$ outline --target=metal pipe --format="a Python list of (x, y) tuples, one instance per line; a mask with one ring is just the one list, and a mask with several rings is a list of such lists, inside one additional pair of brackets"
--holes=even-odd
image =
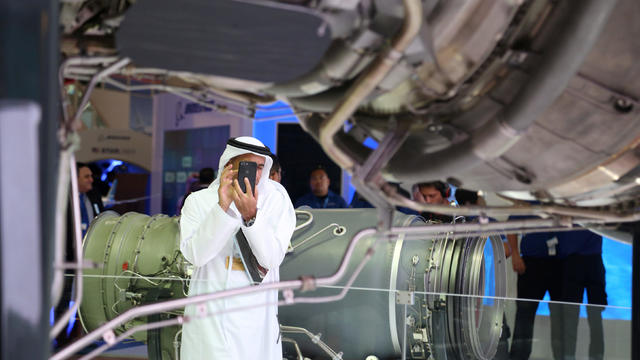
[(612, 10), (617, 1), (585, 0), (574, 0), (569, 6), (571, 11), (563, 24), (564, 28), (554, 38), (553, 44), (547, 49), (541, 63), (507, 108), (497, 117), (489, 121), (473, 134), (468, 140), (447, 149), (422, 156), (415, 156), (415, 149), (403, 148), (387, 167), (387, 172), (393, 175), (397, 180), (405, 182), (415, 182), (427, 179), (439, 178), (444, 174), (449, 175), (474, 166), (481, 162), (495, 159), (510, 149), (531, 125), (555, 100), (564, 90), (571, 79), (581, 66), (585, 58), (597, 40)]
[(66, 222), (68, 203), (69, 175), (68, 166), (70, 166), (70, 153), (67, 149), (60, 152), (60, 158), (58, 166), (58, 174), (56, 196), (56, 208), (54, 238), (54, 259), (53, 274), (51, 292), (52, 305), (56, 306), (60, 299), (63, 287), (64, 270), (62, 265), (64, 261), (65, 237), (66, 231), (70, 231), (66, 227)]
[(406, 341), (407, 335), (406, 337), (407, 325), (407, 305), (405, 302), (404, 306), (403, 319), (403, 346), (401, 354), (401, 360), (406, 360)]
[[(463, 232), (459, 231), (449, 232), (448, 234), (449, 238), (454, 239), (469, 237), (478, 237), (490, 235), (495, 235), (519, 233), (526, 234), (545, 232), (564, 232), (582, 230), (589, 230), (600, 235), (595, 229), (578, 226), (571, 226), (567, 227), (559, 226), (554, 227), (545, 227), (541, 228), (525, 227), (497, 230), (483, 231), (468, 231)], [(408, 238), (412, 236), (417, 237), (425, 236), (423, 235), (410, 234)]]
[[(232, 113), (246, 118), (248, 114), (244, 114), (229, 110), (226, 108), (204, 102), (197, 98), (189, 95), (193, 90), (191, 89), (159, 84), (135, 85), (127, 85), (110, 78), (108, 78), (103, 81), (121, 90), (128, 91), (139, 91), (154, 90), (167, 92), (198, 103), (206, 107), (220, 111)], [(260, 102), (253, 98), (249, 97), (233, 97), (227, 92), (216, 88), (212, 90), (207, 91), (207, 96), (229, 103), (233, 103), (237, 105), (247, 107), (254, 104), (259, 104)], [(255, 119), (254, 120), (271, 120), (306, 115), (310, 113), (306, 112), (294, 112), (296, 113)], [(92, 79), (86, 75), (74, 73), (75, 70), (69, 69), (70, 73), (66, 73), (65, 77), (86, 81)], [(91, 70), (87, 69), (80, 72), (88, 74), (97, 72), (97, 70)], [(267, 111), (272, 109), (257, 109)], [(217, 94), (222, 93), (223, 95)]]
[[(124, 84), (109, 78), (108, 78), (103, 81), (122, 90), (129, 91), (152, 90), (158, 90), (167, 92), (183, 98), (189, 100), (216, 111), (227, 113), (244, 118), (248, 118), (248, 114), (246, 114), (225, 108), (215, 104), (208, 103), (188, 93), (183, 89), (170, 86), (154, 84), (148, 85), (137, 85), (133, 86)], [(246, 106), (248, 104), (242, 104)]]
[(573, 231), (577, 229), (587, 230), (580, 225), (584, 219), (574, 219), (571, 223), (579, 226), (568, 225), (564, 227), (559, 225), (552, 219), (529, 219), (527, 220), (513, 220), (505, 222), (492, 222), (485, 224), (477, 223), (455, 224), (437, 224), (422, 226), (400, 227), (392, 227), (387, 234), (398, 235), (405, 235), (405, 240), (413, 240), (413, 237), (419, 237), (429, 235), (447, 233), (448, 238), (463, 236), (472, 236), (491, 235), (515, 233), (543, 232), (554, 231)]
[(104, 57), (72, 57), (65, 60), (63, 64), (62, 68), (66, 68), (67, 66), (78, 65), (101, 65), (116, 62), (119, 58), (115, 56), (106, 56)]
[(309, 217), (306, 221), (301, 224), (296, 226), (294, 230), (294, 232), (304, 228), (311, 224), (313, 221), (313, 215), (311, 212), (303, 210), (299, 210), (295, 210), (296, 215), (303, 215)]
[(465, 206), (455, 207), (447, 205), (440, 205), (420, 203), (406, 198), (393, 190), (385, 191), (387, 198), (392, 205), (406, 207), (418, 211), (432, 212), (447, 215), (543, 215), (555, 215), (581, 217), (606, 221), (609, 222), (630, 222), (640, 220), (640, 212), (635, 212), (627, 214), (622, 214), (618, 213), (555, 205), (533, 205), (529, 207), (487, 206)]
[(73, 225), (75, 245), (76, 266), (75, 281), (75, 296), (73, 306), (66, 311), (56, 322), (50, 332), (50, 339), (54, 339), (57, 335), (65, 326), (68, 322), (71, 316), (78, 308), (82, 300), (83, 292), (83, 280), (82, 276), (83, 272), (82, 235), (82, 231), (80, 226), (81, 222), (81, 217), (77, 176), (76, 162), (74, 153), (72, 151), (69, 157), (69, 167), (72, 195), (71, 199), (73, 211)]
[(124, 58), (110, 65), (93, 76), (87, 88), (72, 120), (70, 125), (72, 126), (78, 122), (85, 106), (86, 106), (89, 101), (90, 96), (94, 88), (100, 79), (107, 77), (111, 74), (117, 71), (121, 68), (125, 66), (130, 62), (130, 58)]
[(336, 352), (332, 349), (325, 343), (321, 340), (319, 335), (316, 335), (304, 328), (300, 327), (296, 327), (290, 326), (280, 325), (280, 329), (282, 333), (292, 333), (303, 334), (307, 336), (311, 340), (315, 343), (326, 353), (332, 358), (330, 359), (334, 359), (338, 356), (342, 356)]
[(302, 280), (292, 280), (276, 283), (262, 284), (258, 285), (232, 289), (218, 292), (205, 294), (184, 298), (146, 305), (130, 309), (96, 329), (52, 356), (49, 360), (59, 360), (67, 358), (99, 338), (116, 327), (132, 319), (139, 317), (181, 308), (188, 305), (197, 304), (213, 300), (229, 297), (272, 290), (291, 289), (302, 287)]
[[(83, 99), (72, 120), (69, 120), (68, 109), (63, 101), (63, 127), (66, 131), (60, 140), (63, 144), (63, 149), (60, 166), (64, 166), (63, 162), (67, 157), (63, 154), (68, 153), (68, 164), (71, 183), (76, 264), (75, 280), (76, 284), (76, 292), (73, 306), (66, 311), (54, 325), (50, 332), (50, 339), (55, 338), (69, 320), (71, 316), (78, 308), (82, 300), (82, 268), (83, 264), (82, 243), (82, 232), (80, 228), (79, 195), (77, 184), (77, 172), (73, 144), (77, 143), (77, 139), (71, 139), (69, 135), (74, 132), (73, 125), (80, 117), (82, 110), (88, 101), (90, 95), (98, 80), (103, 76), (107, 76), (128, 63), (129, 59), (125, 58), (109, 66), (94, 76), (85, 92)], [(54, 273), (52, 291), (53, 300), (59, 299), (61, 287), (64, 282), (62, 272), (63, 272), (61, 250), (63, 243), (63, 228), (61, 216), (66, 216), (66, 211), (60, 211), (56, 220), (55, 241), (56, 250), (54, 252)], [(110, 58), (89, 59), (85, 58), (72, 58), (65, 61), (59, 69), (58, 77), (61, 95), (65, 99), (63, 75), (65, 68), (71, 64), (82, 63), (100, 63), (110, 60)], [(62, 173), (67, 171), (60, 171), (57, 202), (66, 201), (66, 190), (60, 190), (68, 185), (68, 181)], [(61, 208), (66, 209), (65, 204)]]
[(66, 59), (60, 66), (58, 70), (58, 75), (59, 89), (61, 98), (62, 112), (62, 125), (61, 123), (63, 129), (69, 129), (69, 123), (68, 104), (69, 106), (68, 98), (66, 95), (64, 84), (64, 73), (67, 66), (71, 59)]
[(96, 74), (99, 70), (98, 68), (90, 67), (66, 67), (65, 70), (65, 76), (73, 74), (80, 75), (88, 75), (92, 76)]
[[(302, 240), (297, 242), (295, 245), (293, 244), (290, 245), (290, 250), (292, 251), (311, 240), (317, 236), (321, 233), (333, 227), (335, 227), (334, 232), (334, 236), (342, 236), (345, 232), (346, 234), (345, 227), (340, 225), (341, 224), (333, 223), (326, 226), (322, 229)], [(342, 228), (341, 233), (337, 234), (335, 232)]]
[[(215, 96), (219, 97), (225, 101), (243, 105), (248, 103), (265, 104), (270, 104), (276, 101), (273, 98), (248, 94), (243, 95), (218, 88), (207, 86), (207, 90), (211, 91)], [(117, 57), (105, 57), (101, 58), (95, 58), (100, 61), (86, 61), (95, 59), (93, 58), (71, 58), (67, 60), (74, 60), (64, 67), (65, 71), (64, 76), (69, 77), (77, 78), (77, 75), (92, 75), (98, 72), (98, 69), (90, 69), (86, 68), (76, 69), (68, 66), (75, 65), (97, 65), (114, 61), (118, 59)], [(125, 68), (118, 72), (124, 76), (149, 75), (163, 75), (167, 77), (180, 77), (180, 73), (163, 69), (147, 68)], [(153, 85), (164, 86), (166, 85), (153, 84)]]
[(281, 339), (283, 343), (286, 342), (292, 343), (293, 344), (297, 355), (297, 359), (295, 360), (304, 360), (304, 358), (298, 345), (296, 341), (292, 339), (284, 337), (281, 338)]
[(334, 275), (324, 278), (319, 278), (315, 280), (316, 286), (323, 285), (331, 285), (338, 282), (344, 275), (349, 261), (351, 257), (357, 243), (364, 237), (372, 235), (376, 233), (375, 229), (370, 228), (359, 231), (350, 242), (348, 247), (344, 254), (340, 265), (338, 269)]
[[(234, 102), (238, 104), (254, 103), (255, 104), (264, 104), (266, 105), (271, 104), (277, 101), (275, 98), (263, 95), (257, 95), (249, 93), (244, 93), (242, 94), (212, 86), (205, 84), (204, 86), (210, 91), (216, 95), (229, 102)], [(163, 69), (147, 68), (128, 68), (122, 70), (121, 73), (125, 76), (141, 74), (149, 74), (164, 75), (167, 77), (173, 77), (180, 78), (189, 83), (194, 81), (191, 76), (187, 79), (183, 79), (184, 75), (193, 75), (193, 74)], [(198, 78), (198, 81), (202, 86), (203, 82)]]
[(180, 343), (178, 340), (178, 336), (181, 335), (182, 331), (182, 329), (180, 329), (176, 334), (174, 337), (174, 343), (173, 341), (174, 351), (174, 360), (179, 360), (180, 358), (180, 353), (179, 351), (180, 347)]
[[(99, 349), (95, 349), (92, 353), (92, 357), (96, 356), (123, 340), (137, 332), (157, 329), (169, 326), (181, 325), (195, 319), (219, 315), (229, 312), (234, 312), (272, 305), (280, 306), (285, 304), (278, 302), (276, 303), (266, 303), (254, 305), (238, 307), (232, 309), (219, 311), (202, 316), (191, 317), (178, 315), (174, 318), (136, 326), (130, 329), (116, 338), (114, 332), (110, 331), (103, 334), (106, 344), (103, 344)], [(175, 343), (178, 334), (177, 333), (174, 339)], [(182, 333), (182, 329), (178, 332), (178, 333)]]
[(324, 121), (319, 130), (320, 140), (321, 145), (329, 157), (341, 167), (352, 173), (354, 165), (354, 160), (337, 147), (334, 138), (335, 134), (340, 131), (344, 123), (355, 111), (359, 106), (384, 78), (402, 56), (404, 51), (419, 32), (422, 25), (422, 4), (420, 0), (403, 0), (405, 11), (405, 20), (401, 31), (392, 44), (391, 48), (380, 56), (358, 79), (350, 89), (345, 97), (336, 107), (328, 119)]
[[(305, 303), (309, 304), (331, 302), (342, 300), (346, 295), (355, 280), (364, 267), (372, 257), (375, 251), (375, 248), (380, 241), (376, 241), (367, 251), (365, 255), (361, 261), (357, 266), (352, 275), (347, 282), (341, 292), (335, 295), (326, 296), (320, 297), (300, 297), (293, 300), (292, 303)], [(317, 285), (332, 285), (328, 284), (321, 283)], [(348, 265), (348, 260), (344, 262)]]
[(66, 131), (60, 133), (60, 141), (62, 150), (60, 154), (60, 160), (58, 166), (58, 180), (56, 196), (56, 207), (57, 211), (55, 219), (54, 240), (54, 261), (51, 294), (52, 298), (52, 306), (58, 304), (63, 287), (64, 271), (62, 266), (65, 246), (64, 244), (66, 231), (66, 217), (68, 202), (69, 171), (66, 170), (69, 162), (70, 150), (68, 150), (72, 145), (67, 131), (71, 128), (67, 106), (69, 105), (65, 92), (64, 83), (64, 70), (73, 59), (68, 59), (63, 62), (58, 70), (58, 82), (62, 105), (62, 119), (61, 128)]
[(63, 77), (67, 78), (80, 81), (87, 81), (87, 82), (91, 80), (91, 76), (75, 74), (67, 74)]
[[(159, 84), (131, 85), (125, 84), (108, 77), (105, 82), (122, 90), (129, 91), (138, 91), (153, 90), (169, 92), (181, 96), (177, 93), (186, 93), (188, 94), (194, 91), (193, 89)], [(232, 99), (225, 96), (218, 95), (214, 91), (210, 91), (205, 94), (215, 99), (217, 98), (227, 102), (236, 104), (240, 106), (246, 106), (254, 102), (247, 99), (243, 101)], [(210, 107), (212, 104), (208, 104)]]
[(152, 323), (135, 326), (129, 329), (116, 338), (111, 339), (111, 341), (105, 341), (105, 344), (95, 349), (88, 354), (78, 360), (89, 360), (97, 356), (109, 348), (113, 345), (127, 338), (137, 332), (142, 331), (146, 331), (169, 326), (180, 325), (183, 323), (183, 319), (182, 315), (172, 319), (158, 321)]

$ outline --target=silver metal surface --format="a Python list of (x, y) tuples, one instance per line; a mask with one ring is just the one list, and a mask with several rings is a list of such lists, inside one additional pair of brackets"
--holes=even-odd
[[(0, 283), (0, 331), (3, 335), (0, 339), (0, 357), (4, 359), (26, 359), (44, 351), (45, 341), (41, 345), (37, 336), (46, 334), (46, 330), (41, 327), (42, 312), (48, 312), (48, 302), (49, 294), (44, 286), (47, 280), (46, 271), (39, 271), (44, 255), (46, 232), (41, 232), (42, 220), (40, 201), (41, 191), (39, 185), (41, 181), (39, 163), (39, 127), (42, 127), (43, 115), (41, 105), (31, 100), (8, 100), (0, 99), (0, 269), (2, 276)], [(25, 346), (33, 346), (33, 348), (21, 349)], [(50, 268), (42, 264), (46, 270)]]
[[(547, 0), (353, 1), (337, 6), (338, 1), (316, 2), (251, 1), (264, 6), (266, 14), (269, 7), (316, 16), (324, 22), (317, 31), (331, 30), (333, 38), (329, 48), (306, 73), (271, 84), (213, 74), (166, 69), (128, 67), (118, 72), (129, 79), (143, 76), (154, 83), (139, 86), (117, 85), (126, 90), (148, 88), (190, 96), (190, 101), (200, 102), (199, 92), (214, 92), (251, 104), (286, 98), (294, 105), (296, 114), (304, 114), (300, 124), (322, 143), (327, 153), (349, 172), (364, 164), (371, 150), (341, 130), (346, 121), (380, 143), (394, 119), (409, 121), (407, 141), (389, 161), (383, 161), (383, 177), (390, 181), (404, 180), (406, 188), (412, 183), (452, 177), (463, 181), (466, 188), (511, 192), (526, 197), (537, 197), (554, 202), (586, 206), (616, 204), (638, 199), (638, 188), (630, 181), (617, 182), (616, 177), (634, 174), (640, 165), (633, 146), (640, 135), (637, 99), (640, 93), (638, 86), (638, 27), (630, 26), (639, 10), (634, 0), (603, 1), (593, 0), (560, 2)], [(115, 62), (118, 58), (103, 56), (71, 62), (62, 76), (86, 81), (99, 67)], [(108, 19), (100, 24), (110, 30), (119, 27)], [(282, 61), (296, 55), (282, 53)]]
[(341, 167), (350, 171), (354, 164), (353, 160), (336, 147), (333, 137), (342, 127), (344, 123), (353, 113), (359, 105), (384, 78), (399, 59), (403, 51), (407, 48), (422, 26), (422, 5), (420, 0), (404, 0), (405, 21), (401, 31), (389, 50), (384, 52), (376, 62), (366, 71), (362, 74), (351, 88), (346, 96), (336, 107), (328, 119), (321, 125), (319, 133), (320, 143), (327, 154)]
[(393, 255), (391, 262), (391, 266), (389, 286), (389, 298), (388, 302), (389, 320), (389, 327), (394, 351), (397, 353), (401, 352), (400, 344), (398, 338), (397, 325), (395, 307), (395, 300), (394, 291), (397, 287), (396, 283), (397, 279), (400, 256), (403, 244), (403, 238), (399, 238), (394, 246)]
[[(343, 285), (356, 288), (347, 293), (338, 305), (307, 300), (303, 302), (315, 304), (313, 309), (303, 306), (281, 308), (278, 315), (283, 323), (294, 324), (325, 334), (330, 334), (328, 345), (343, 350), (346, 358), (356, 358), (366, 353), (382, 358), (400, 357), (404, 351), (407, 358), (414, 358), (409, 349), (417, 348), (426, 349), (435, 348), (431, 312), (445, 312), (446, 332), (452, 333), (445, 339), (447, 346), (463, 348), (451, 358), (490, 358), (495, 352), (501, 328), (493, 328), (495, 317), (501, 317), (503, 310), (501, 301), (497, 301), (491, 306), (481, 310), (478, 306), (478, 297), (467, 299), (464, 294), (484, 296), (484, 250), (487, 237), (469, 237), (463, 225), (475, 226), (480, 224), (456, 224), (457, 236), (448, 236), (442, 230), (451, 225), (424, 225), (420, 219), (396, 213), (394, 223), (411, 222), (412, 226), (392, 227), (389, 231), (381, 233), (381, 238), (390, 237), (391, 241), (379, 243), (369, 262), (355, 281)], [(297, 249), (295, 253), (288, 255), (281, 267), (281, 279), (287, 280), (304, 271), (322, 275), (334, 266), (352, 233), (377, 223), (375, 210), (371, 209), (337, 210), (312, 210), (314, 222), (306, 231), (295, 235), (294, 240), (313, 234), (322, 229), (324, 224), (339, 220), (348, 225), (345, 239), (326, 235)], [(503, 259), (497, 272), (495, 295), (505, 297), (506, 274)], [(319, 287), (312, 295), (319, 298), (331, 298), (336, 291), (345, 292), (341, 282), (337, 286)], [(408, 318), (404, 314), (405, 303), (414, 312), (422, 312), (426, 320), (405, 322)], [(352, 251), (355, 260), (369, 254), (366, 242)], [(318, 356), (322, 355), (301, 345), (306, 356)], [(499, 237), (496, 259), (504, 255)], [(472, 316), (480, 311), (487, 313), (483, 319), (477, 320)], [(353, 325), (367, 323), (354, 332)], [(376, 243), (374, 238), (368, 240), (368, 244)], [(460, 298), (448, 294), (461, 294)], [(435, 277), (438, 286), (432, 285)], [(433, 231), (422, 232), (433, 227)], [(409, 301), (413, 294), (414, 302)]]

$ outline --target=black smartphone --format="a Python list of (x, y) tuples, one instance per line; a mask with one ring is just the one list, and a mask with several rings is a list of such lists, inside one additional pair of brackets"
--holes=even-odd
[(238, 179), (239, 185), (243, 192), (246, 193), (246, 185), (244, 179), (248, 177), (252, 191), (255, 196), (255, 188), (257, 168), (257, 163), (255, 162), (241, 161), (239, 164), (238, 175)]

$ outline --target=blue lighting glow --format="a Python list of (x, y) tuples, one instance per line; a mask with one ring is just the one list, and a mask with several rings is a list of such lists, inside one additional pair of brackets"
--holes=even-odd
[[(72, 314), (66, 330), (67, 337), (70, 334), (73, 328), (76, 321), (76, 316), (77, 310), (74, 310), (74, 312)], [(74, 301), (72, 299), (69, 304), (69, 308), (70, 308), (74, 305)]]
[(112, 161), (109, 166), (106, 170), (106, 172), (108, 172), (112, 171), (115, 167), (123, 164), (123, 162), (119, 160), (112, 160)]
[(363, 143), (365, 146), (371, 149), (375, 149), (379, 146), (378, 145), (377, 141), (376, 141), (370, 137), (367, 137)]
[(275, 155), (277, 150), (276, 146), (277, 130), (278, 123), (298, 123), (297, 117), (293, 114), (293, 110), (285, 102), (279, 101), (272, 104), (261, 106), (257, 108), (255, 115), (255, 121), (253, 121), (253, 136), (258, 139), (264, 144), (270, 148)]
[[(76, 318), (77, 310), (72, 313), (66, 329), (66, 335), (68, 336), (71, 332), (73, 328), (76, 321)], [(54, 312), (55, 308), (51, 307), (49, 316), (49, 320), (50, 326), (53, 326), (56, 319), (55, 318)], [(69, 308), (73, 307), (75, 301), (71, 300), (68, 307)]]
[(107, 179), (107, 173), (108, 173), (114, 169), (116, 167), (123, 164), (123, 162), (119, 160), (111, 160), (107, 169), (102, 172), (101, 177), (101, 181), (106, 181)]

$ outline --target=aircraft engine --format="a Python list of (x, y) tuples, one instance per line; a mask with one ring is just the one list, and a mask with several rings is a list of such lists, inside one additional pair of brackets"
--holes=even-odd
[[(341, 291), (369, 248), (377, 241), (373, 257), (362, 269), (344, 298), (338, 301), (281, 306), (279, 312), (285, 355), (294, 356), (288, 342), (293, 342), (302, 355), (313, 359), (332, 358), (356, 359), (371, 356), (381, 359), (400, 358), (403, 346), (409, 359), (491, 359), (495, 353), (501, 329), (506, 281), (504, 250), (499, 236), (454, 238), (447, 234), (415, 236), (406, 234), (395, 238), (365, 237), (356, 245), (345, 276), (338, 284), (306, 293), (296, 293), (296, 298), (333, 296)], [(125, 311), (137, 306), (186, 296), (191, 267), (179, 252), (179, 220), (162, 215), (149, 216), (132, 212), (121, 215), (108, 210), (94, 219), (84, 241), (84, 258), (97, 264), (96, 268), (85, 271), (83, 300), (80, 309), (81, 319), (86, 331), (91, 331)], [(297, 210), (298, 224), (280, 271), (282, 280), (296, 279), (302, 276), (322, 277), (331, 275), (338, 267), (349, 243), (359, 231), (377, 226), (376, 209), (323, 209), (319, 210)], [(150, 359), (175, 359), (179, 353), (179, 329), (175, 326), (132, 335), (136, 340), (148, 343)], [(158, 314), (128, 322), (113, 330), (117, 336), (137, 325), (168, 319), (182, 312)], [(395, 227), (425, 225), (421, 217), (396, 212), (393, 223)], [(313, 334), (307, 338), (293, 334), (297, 332)]]
[[(314, 333), (321, 333), (329, 346), (337, 352), (342, 352), (345, 359), (363, 359), (370, 354), (381, 359), (398, 359), (404, 345), (407, 349), (407, 358), (426, 359), (431, 355), (434, 359), (491, 359), (495, 353), (501, 330), (504, 301), (482, 298), (486, 290), (499, 298), (506, 295), (506, 278), (504, 252), (500, 236), (452, 238), (446, 233), (435, 236), (401, 236), (395, 241), (384, 240), (377, 245), (374, 255), (361, 272), (344, 298), (338, 302), (303, 304), (279, 308), (280, 324), (304, 328)], [(292, 240), (292, 249), (281, 266), (281, 280), (293, 280), (303, 273), (317, 276), (330, 276), (338, 267), (349, 242), (360, 230), (376, 226), (377, 219), (375, 209), (320, 209), (308, 211), (313, 222), (297, 231)], [(352, 273), (374, 240), (370, 237), (357, 246), (347, 272)], [(395, 212), (394, 226), (426, 225), (421, 217)], [(304, 355), (313, 358), (326, 358), (327, 354), (321, 347), (313, 346), (313, 337), (302, 346)], [(320, 288), (310, 294), (315, 298), (337, 294), (348, 280), (348, 275), (336, 286)], [(493, 263), (486, 263), (485, 252), (493, 248)], [(454, 294), (474, 295), (465, 297)], [(284, 336), (291, 336), (283, 331)]]
[[(266, 1), (152, 0), (63, 1), (64, 53), (115, 54), (131, 58), (137, 69), (121, 71), (121, 76), (140, 75), (154, 80), (146, 89), (162, 85), (182, 86), (191, 98), (205, 99), (209, 90), (252, 103), (285, 99), (293, 108), (303, 128), (317, 140), (333, 161), (351, 173), (374, 154), (364, 141), (381, 142), (396, 130), (398, 145), (382, 163), (381, 174), (386, 181), (402, 183), (406, 189), (419, 181), (446, 180), (469, 189), (498, 192), (513, 199), (550, 201), (585, 207), (617, 205), (629, 210), (638, 207), (640, 159), (637, 154), (640, 147), (640, 61), (640, 26), (631, 26), (640, 14), (638, 0), (507, 0), (370, 0), (330, 1), (278, 0)], [(65, 72), (66, 76), (82, 82), (95, 70), (79, 67)], [(95, 36), (98, 27), (104, 35)]]
[[(85, 331), (90, 332), (122, 313), (136, 306), (186, 296), (188, 281), (184, 259), (179, 249), (179, 229), (178, 218), (172, 218), (161, 214), (150, 216), (133, 212), (129, 212), (121, 216), (114, 211), (105, 211), (94, 219), (84, 239), (83, 248), (85, 260), (96, 264), (96, 268), (85, 270), (83, 280), (83, 301), (80, 306), (80, 318)], [(175, 359), (174, 338), (178, 330), (174, 327), (133, 334), (134, 340), (148, 342), (149, 359)], [(130, 321), (115, 329), (114, 334), (119, 335), (137, 325), (169, 318), (175, 314), (164, 313)]]

